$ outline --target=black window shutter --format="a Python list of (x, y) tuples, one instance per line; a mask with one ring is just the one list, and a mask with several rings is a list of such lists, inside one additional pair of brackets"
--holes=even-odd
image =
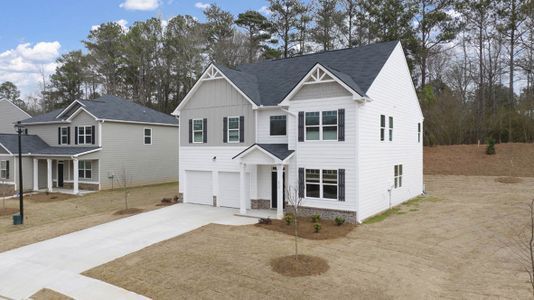
[(67, 129), (67, 141), (70, 146), (71, 143), (71, 134), (70, 125)]
[(298, 183), (299, 181), (298, 188), (298, 197), (300, 198), (304, 198), (304, 168), (299, 168), (298, 173)]
[(240, 122), (239, 120), (240, 124), (239, 122), (240, 130), (240, 143), (243, 143), (245, 139), (245, 135), (244, 137), (245, 132), (244, 117), (245, 116), (240, 116)]
[(338, 197), (339, 201), (345, 201), (345, 169), (339, 169), (338, 172), (338, 189), (339, 189), (338, 193)]
[(338, 141), (344, 141), (345, 139), (345, 109), (339, 109), (338, 112)]
[(27, 128), (25, 128), (24, 133), (26, 135), (28, 135), (29, 132)]
[(203, 120), (203, 143), (207, 143), (208, 139), (207, 134), (207, 120), (205, 117)]
[(95, 135), (96, 137), (95, 130), (95, 126), (92, 126), (92, 143), (94, 146), (95, 142)]
[(227, 117), (224, 117), (223, 120), (223, 143), (227, 143), (228, 141), (227, 131), (228, 125), (228, 121)]
[(6, 178), (10, 178), (10, 168), (9, 164), (10, 162), (8, 159), (6, 162)]
[(298, 140), (299, 142), (303, 142), (304, 140), (304, 112), (299, 112), (298, 115)]
[(78, 127), (75, 127), (75, 143), (77, 146), (78, 142)]
[(189, 143), (192, 143), (193, 139), (192, 141), (192, 131), (193, 129), (192, 122), (193, 124), (192, 119), (189, 119), (189, 131), (188, 129), (189, 135)]
[(61, 145), (61, 127), (58, 127), (58, 145)]

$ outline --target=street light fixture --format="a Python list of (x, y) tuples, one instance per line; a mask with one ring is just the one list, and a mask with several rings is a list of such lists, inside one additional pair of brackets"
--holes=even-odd
[(20, 121), (18, 121), (16, 125), (18, 136), (18, 156), (19, 182), (18, 187), (19, 185), (19, 216), (15, 215), (13, 218), (14, 225), (22, 225), (24, 222), (24, 215), (23, 192), (23, 178), (22, 169), (23, 171), (22, 164), (22, 149), (21, 151), (22, 143), (22, 134), (24, 131)]

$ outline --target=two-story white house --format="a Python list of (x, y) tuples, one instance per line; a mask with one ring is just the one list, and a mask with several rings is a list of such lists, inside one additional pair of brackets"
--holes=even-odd
[[(178, 175), (175, 167), (178, 163), (178, 121), (175, 117), (156, 111), (122, 98), (111, 96), (105, 96), (92, 100), (76, 100), (67, 107), (21, 121), (26, 133), (22, 138), (22, 166), (24, 191), (59, 190), (77, 194), (85, 190), (90, 191), (113, 188), (126, 183), (130, 186), (145, 185), (178, 181)], [(18, 136), (14, 134), (0, 134), (0, 184), (8, 185), (14, 190), (18, 190)]]
[(303, 198), (301, 211), (305, 214), (319, 213), (325, 217), (345, 216), (349, 221), (358, 222), (418, 195), (423, 192), (423, 163), (422, 140), (423, 117), (402, 47), (399, 42), (386, 42), (356, 48), (332, 51), (244, 65), (231, 69), (218, 65), (210, 65), (173, 114), (180, 117), (180, 155), (179, 162), (180, 192), (185, 202), (237, 208), (245, 215), (249, 209), (272, 208), (277, 210), (277, 217), (281, 217), (286, 203), (287, 190), (297, 191), (299, 197)]

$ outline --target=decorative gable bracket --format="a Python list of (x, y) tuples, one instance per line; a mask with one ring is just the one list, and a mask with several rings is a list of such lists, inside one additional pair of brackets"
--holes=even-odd
[(214, 65), (211, 65), (202, 76), (201, 79), (203, 81), (212, 80), (221, 79), (225, 78), (223, 76), (219, 71)]

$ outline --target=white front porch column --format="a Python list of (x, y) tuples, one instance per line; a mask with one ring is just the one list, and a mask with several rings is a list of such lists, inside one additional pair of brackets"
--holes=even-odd
[(73, 159), (73, 192), (74, 194), (78, 194), (79, 192), (79, 186), (78, 188), (79, 182), (79, 168), (78, 159)]
[(245, 172), (246, 164), (242, 163), (240, 165), (240, 214), (246, 214), (246, 187)]
[(38, 191), (39, 190), (38, 173), (38, 164), (39, 160), (37, 159), (33, 159), (33, 189), (34, 191)]
[(52, 159), (47, 159), (47, 188), (49, 192), (52, 192), (53, 185), (52, 178)]
[(277, 176), (277, 218), (279, 219), (283, 218), (283, 166), (282, 164), (278, 164), (277, 166), (276, 164)]

